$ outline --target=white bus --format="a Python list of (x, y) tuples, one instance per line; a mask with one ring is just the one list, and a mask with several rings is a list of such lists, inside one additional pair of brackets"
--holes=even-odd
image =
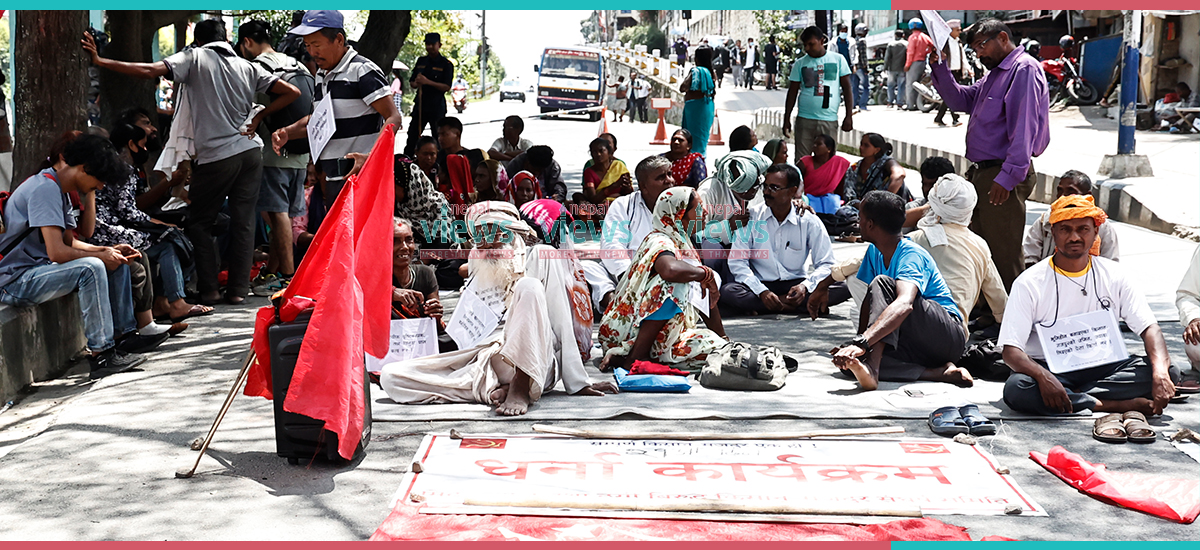
[[(592, 48), (574, 47), (551, 47), (544, 50), (541, 63), (533, 69), (538, 73), (537, 94), (537, 104), (543, 113), (562, 110), (575, 109), (598, 106), (602, 104), (605, 96), (605, 84), (604, 57), (601, 51)], [(600, 119), (600, 111), (590, 112), (588, 117), (594, 121)]]

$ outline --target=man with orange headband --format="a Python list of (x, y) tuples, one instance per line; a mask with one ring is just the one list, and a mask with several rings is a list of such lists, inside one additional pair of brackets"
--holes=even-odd
[[(1180, 372), (1171, 365), (1164, 337), (1142, 293), (1134, 287), (1118, 263), (1099, 256), (1095, 237), (1107, 217), (1089, 195), (1064, 195), (1053, 203), (1049, 220), (1055, 247), (1054, 254), (1027, 269), (1013, 283), (998, 343), (1003, 347), (1003, 358), (1013, 371), (1004, 388), (1004, 401), (1015, 410), (1039, 415), (1051, 415), (1085, 410), (1126, 414), (1106, 417), (1107, 423), (1098, 422), (1092, 435), (1106, 441), (1143, 440), (1153, 433), (1142, 415), (1160, 414), (1174, 395)], [(1126, 353), (1117, 320), (1123, 320), (1143, 341), (1148, 358)]]

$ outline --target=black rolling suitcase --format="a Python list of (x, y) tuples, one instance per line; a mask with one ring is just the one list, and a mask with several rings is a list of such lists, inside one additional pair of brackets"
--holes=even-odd
[[(289, 464), (298, 464), (302, 461), (307, 462), (319, 457), (334, 462), (344, 461), (337, 452), (338, 438), (336, 434), (324, 429), (324, 422), (302, 415), (285, 411), (283, 406), (300, 351), (303, 338), (311, 316), (311, 310), (299, 315), (293, 322), (276, 324), (268, 329), (268, 336), (272, 354), (271, 362), (277, 454), (288, 459)], [(369, 383), (364, 366), (364, 413), (362, 437), (355, 454), (361, 453), (369, 441), (371, 432), (371, 409)]]

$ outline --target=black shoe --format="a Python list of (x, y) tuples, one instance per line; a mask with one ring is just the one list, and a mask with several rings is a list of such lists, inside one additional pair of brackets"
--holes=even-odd
[(115, 350), (129, 354), (137, 354), (149, 352), (155, 349), (171, 336), (167, 331), (157, 335), (142, 335), (134, 332), (120, 339), (115, 348)]
[(147, 359), (142, 355), (123, 352), (114, 348), (105, 351), (95, 356), (89, 358), (91, 369), (90, 375), (92, 379), (98, 379), (109, 375), (128, 371), (144, 363)]

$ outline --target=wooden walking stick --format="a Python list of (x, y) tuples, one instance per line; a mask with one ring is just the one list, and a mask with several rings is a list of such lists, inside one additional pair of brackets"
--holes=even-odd
[(207, 435), (200, 446), (198, 454), (190, 469), (184, 468), (177, 470), (175, 474), (175, 478), (189, 478), (193, 476), (208, 448), (219, 426), (237, 394), (238, 390), (247, 380), (249, 368), (257, 357), (252, 347), (248, 352), (236, 379), (214, 421)]

